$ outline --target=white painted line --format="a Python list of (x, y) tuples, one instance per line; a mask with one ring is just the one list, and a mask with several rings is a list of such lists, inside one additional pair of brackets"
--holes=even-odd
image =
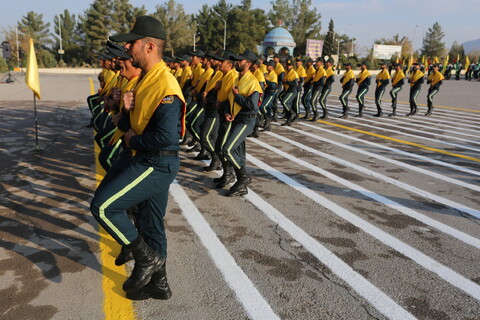
[(335, 275), (341, 279), (358, 294), (364, 298), (365, 300), (386, 317), (393, 320), (400, 320), (417, 319), (388, 296), (362, 276), (334, 254), (290, 220), (275, 208), (265, 201), (256, 193), (249, 188), (249, 193), (244, 197), (249, 201), (266, 215), (269, 219), (275, 223), (292, 237), (296, 241), (300, 244), (323, 264)]
[(176, 180), (170, 185), (170, 193), (182, 211), (184, 216), (201, 241), (204, 246), (208, 251), (214, 262), (224, 277), (228, 285), (235, 293), (238, 299), (251, 319), (256, 319), (260, 320), (269, 319), (280, 319), (273, 311), (268, 303), (257, 290), (254, 285), (238, 265), (234, 259), (225, 247), (220, 241), (208, 223)]
[[(480, 149), (468, 146), (437, 139), (430, 138), (423, 136), (412, 134), (406, 132), (389, 129), (382, 127), (374, 125), (367, 124), (362, 122), (373, 122), (377, 123), (379, 122), (372, 119), (366, 119), (364, 118), (354, 122), (355, 121), (344, 119), (337, 119), (343, 122), (354, 123), (358, 125), (367, 127), (371, 128), (375, 128), (383, 131), (395, 133), (399, 134), (403, 136), (413, 137), (413, 138), (422, 140), (431, 141), (437, 143), (449, 145), (459, 148), (467, 150), (471, 150), (476, 152), (480, 152)], [(382, 123), (383, 125), (393, 127), (399, 127), (405, 130), (414, 130), (416, 129), (410, 129), (392, 124)], [(416, 130), (419, 133), (425, 134), (426, 132), (420, 130)], [(447, 138), (451, 138), (448, 136), (442, 135)], [(465, 139), (457, 138), (461, 140)], [(430, 132), (426, 134), (431, 134)]]
[(433, 177), (444, 181), (450, 183), (470, 189), (476, 191), (480, 192), (480, 185), (476, 185), (472, 184), (431, 171), (399, 161), (361, 149), (344, 144), (340, 142), (335, 141), (322, 137), (315, 135), (305, 131), (290, 127), (288, 129), (296, 132), (302, 134), (306, 135), (314, 139), (332, 144), (339, 147), (372, 157), (383, 161), (391, 163), (395, 165)]
[(478, 300), (480, 300), (480, 286), (474, 282), (439, 263), (433, 259), (405, 243), (387, 233), (326, 198), (311, 190), (297, 181), (291, 178), (252, 156), (247, 153), (247, 159), (258, 167), (267, 172), (325, 208), (359, 228), (384, 244), (397, 251), (428, 270), (436, 274), (443, 279)]
[[(360, 143), (365, 144), (371, 145), (381, 149), (388, 150), (399, 154), (429, 162), (442, 166), (474, 175), (480, 176), (480, 171), (473, 170), (456, 165), (441, 161), (433, 159), (423, 156), (387, 146), (369, 141), (360, 139), (355, 137), (330, 130), (325, 129), (318, 126), (308, 124), (299, 122), (299, 124), (316, 130), (343, 137), (344, 138), (360, 142)], [(337, 142), (334, 143), (337, 144)]]
[[(430, 199), (459, 211), (466, 213), (477, 218), (480, 218), (480, 211), (469, 207), (462, 204), (431, 193), (395, 179), (391, 178), (379, 173), (331, 155), (311, 149), (314, 152), (330, 160), (352, 168), (363, 173), (384, 181), (408, 191), (419, 195), (428, 199)], [(286, 141), (290, 139), (288, 139), (270, 132), (269, 135), (275, 135), (279, 139)], [(338, 146), (342, 146), (342, 144), (338, 142), (329, 142)], [(291, 127), (287, 129), (297, 132), (301, 131)], [(317, 139), (324, 141), (329, 139), (322, 138)], [(305, 132), (305, 134), (309, 134)]]
[[(419, 127), (439, 131), (447, 132), (459, 135), (472, 137), (477, 138), (479, 137), (479, 133), (477, 132), (474, 134), (469, 134), (461, 132), (458, 130), (449, 130), (444, 128), (449, 128), (458, 129), (456, 127), (448, 125), (441, 125), (443, 128), (435, 126), (432, 126), (432, 122), (425, 123), (424, 121), (418, 121), (417, 119), (409, 118), (408, 122), (396, 119), (394, 117), (390, 117), (386, 116), (388, 117), (383, 117), (384, 121), (398, 123), (403, 124), (407, 124), (413, 127)], [(472, 143), (480, 144), (480, 141), (468, 140), (463, 140)], [(441, 133), (433, 133), (432, 134), (438, 135)]]
[[(365, 196), (381, 203), (410, 217), (434, 228), (470, 245), (480, 249), (480, 240), (465, 233), (451, 227), (409, 208), (402, 205), (388, 198), (360, 186), (316, 166), (291, 155), (265, 143), (257, 139), (248, 139), (273, 152), (278, 154), (287, 159), (320, 174)], [(337, 163), (353, 168), (354, 164), (339, 159), (309, 147), (299, 144), (292, 140), (285, 138), (273, 133), (269, 134), (283, 141), (298, 147), (304, 150), (328, 159)], [(379, 178), (388, 183), (392, 182)]]
[[(434, 120), (439, 122), (451, 124), (453, 119), (457, 125), (458, 124), (468, 127), (470, 127), (478, 130), (478, 120), (469, 120), (471, 119), (480, 116), (473, 113), (464, 113), (468, 116), (465, 117), (456, 115), (457, 111), (452, 110), (444, 111), (444, 109), (436, 108), (431, 116), (427, 117), (423, 117), (423, 113), (420, 113), (421, 117), (419, 118), (425, 118), (425, 121), (430, 121)], [(410, 111), (409, 105), (398, 103), (397, 106), (397, 112), (401, 115), (402, 112), (407, 113)], [(354, 97), (349, 99), (349, 105), (352, 111), (358, 110), (358, 104)], [(369, 100), (366, 100), (366, 105), (369, 110), (373, 110), (373, 108), (376, 113), (376, 107), (373, 101)], [(332, 99), (334, 101), (339, 103), (339, 99)], [(331, 96), (330, 94), (328, 100), (332, 100)], [(423, 107), (425, 111), (427, 107), (422, 106), (420, 109)], [(391, 108), (387, 109), (391, 111)], [(331, 105), (329, 104), (327, 108)], [(458, 122), (463, 121), (465, 122)]]

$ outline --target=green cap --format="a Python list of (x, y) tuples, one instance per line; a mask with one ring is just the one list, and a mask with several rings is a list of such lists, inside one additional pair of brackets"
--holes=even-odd
[(135, 24), (129, 33), (120, 34), (109, 37), (109, 39), (115, 42), (128, 42), (144, 38), (149, 37), (166, 40), (165, 30), (163, 24), (158, 20), (150, 16), (140, 16), (136, 18)]

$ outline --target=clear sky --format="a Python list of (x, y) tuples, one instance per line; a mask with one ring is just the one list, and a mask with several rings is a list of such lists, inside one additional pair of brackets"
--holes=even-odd
[[(422, 45), (422, 38), (425, 33), (435, 22), (439, 22), (445, 34), (444, 40), (448, 49), (454, 41), (461, 43), (480, 38), (480, 0), (336, 0), (324, 1), (312, 0), (312, 5), (322, 14), (322, 34), (327, 30), (330, 17), (334, 20), (336, 32), (345, 33), (357, 39), (356, 44), (360, 53), (373, 45), (373, 40), (381, 38), (390, 38), (396, 34), (404, 35), (411, 39), (415, 36), (414, 46), (417, 51)], [(72, 14), (82, 14), (94, 0), (0, 0), (0, 28), (3, 29), (15, 26), (20, 19), (29, 11), (43, 14), (44, 21), (52, 24), (54, 15), (67, 8)], [(210, 6), (219, 0), (175, 0), (183, 5), (187, 13), (196, 13), (204, 3)], [(155, 5), (167, 1), (129, 0), (135, 6), (145, 5), (149, 12), (155, 11)], [(271, 7), (270, 0), (252, 0), (253, 7), (264, 9), (267, 13)], [(239, 4), (240, 0), (226, 0), (230, 3)]]

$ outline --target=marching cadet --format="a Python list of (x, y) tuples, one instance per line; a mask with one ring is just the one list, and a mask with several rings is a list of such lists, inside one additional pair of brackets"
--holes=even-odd
[(113, 100), (117, 102), (118, 100), (118, 108), (119, 112), (112, 116), (112, 122), (115, 127), (115, 129), (112, 137), (108, 144), (101, 149), (98, 160), (107, 173), (118, 155), (125, 147), (123, 136), (125, 132), (130, 129), (130, 124), (123, 115), (129, 112), (123, 108), (124, 104), (123, 99), (121, 99), (125, 93), (135, 88), (138, 82), (141, 71), (141, 69), (133, 66), (131, 61), (131, 57), (123, 50), (116, 52), (113, 48), (111, 52), (117, 55), (121, 68), (120, 73), (127, 81), (122, 87), (120, 91), (116, 90), (113, 93)]
[[(172, 295), (166, 277), (167, 244), (164, 222), (168, 198), (168, 190), (179, 170), (178, 142), (184, 131), (185, 102), (179, 85), (172, 74), (168, 72), (162, 59), (165, 46), (165, 32), (162, 23), (151, 16), (139, 16), (130, 33), (112, 36), (111, 40), (117, 42), (126, 42), (125, 48), (132, 59), (132, 64), (141, 67), (143, 75), (134, 92), (130, 91), (123, 96), (125, 109), (130, 110), (129, 116), (130, 128), (124, 135), (125, 145), (134, 155), (134, 161), (123, 167), (112, 166), (97, 189), (89, 207), (94, 217), (110, 235), (133, 255), (135, 262), (133, 271), (123, 285), (123, 290), (127, 292), (127, 298), (138, 300), (151, 298), (158, 299), (167, 299)], [(140, 203), (137, 215), (139, 229), (134, 227), (125, 210)]]
[(264, 115), (265, 121), (263, 127), (263, 131), (271, 131), (271, 120), (273, 116), (273, 103), (275, 103), (275, 99), (277, 91), (278, 82), (278, 78), (276, 73), (274, 69), (275, 69), (275, 63), (273, 60), (268, 62), (264, 62), (268, 72), (265, 78), (266, 86), (264, 92), (262, 103), (260, 107), (260, 111)]
[(389, 73), (385, 62), (380, 63), (381, 72), (377, 75), (376, 80), (375, 101), (375, 102), (377, 109), (377, 114), (374, 115), (374, 117), (380, 117), (383, 115), (381, 101), (385, 91), (386, 86), (389, 84), (390, 80), (390, 75)]
[(322, 57), (318, 57), (316, 63), (317, 70), (314, 78), (312, 82), (312, 95), (311, 102), (313, 114), (313, 118), (309, 120), (313, 122), (319, 119), (317, 108), (317, 102), (320, 96), (323, 89), (323, 86), (325, 82), (326, 73), (324, 67), (324, 61)]
[(398, 94), (402, 89), (403, 84), (404, 86), (404, 81), (405, 75), (402, 68), (402, 65), (398, 63), (394, 64), (395, 72), (392, 78), (392, 88), (390, 92), (390, 95), (392, 99), (392, 113), (388, 115), (390, 116), (388, 117), (396, 116), (396, 111)]
[(283, 126), (290, 126), (294, 120), (297, 114), (294, 109), (293, 111), (295, 97), (297, 96), (297, 89), (298, 85), (299, 77), (293, 68), (293, 64), (291, 60), (287, 60), (286, 65), (287, 73), (283, 81), (284, 83), (284, 88), (283, 93), (280, 98), (281, 103), (286, 113), (286, 118), (287, 118), (286, 122), (281, 125)]
[(355, 116), (358, 117), (362, 117), (365, 106), (364, 98), (369, 89), (369, 87), (371, 83), (371, 76), (368, 70), (365, 62), (362, 63), (357, 66), (359, 66), (361, 71), (358, 75), (356, 79), (356, 82), (358, 86), (358, 90), (357, 93), (356, 98), (359, 104), (359, 111), (358, 115)]
[(224, 110), (230, 110), (229, 96), (235, 84), (238, 77), (238, 73), (236, 69), (234, 69), (235, 64), (233, 60), (231, 60), (231, 52), (225, 51), (222, 56), (217, 58), (218, 60), (222, 61), (220, 68), (223, 74), (223, 76), (220, 87), (217, 94), (217, 100), (216, 104), (219, 115), (219, 126), (218, 133), (215, 145), (215, 151), (218, 155), (222, 164), (223, 173), (221, 177), (212, 179), (218, 188), (222, 188), (235, 180), (233, 173), (233, 166), (227, 160), (222, 153), (223, 147), (227, 138), (227, 133), (230, 132), (231, 122), (227, 120)]
[(275, 72), (276, 72), (279, 85), (278, 84), (277, 93), (275, 99), (272, 106), (273, 115), (272, 119), (275, 123), (277, 120), (277, 100), (281, 100), (281, 96), (283, 92), (282, 92), (284, 88), (282, 84), (286, 74), (283, 66), (280, 62), (280, 57), (276, 54), (275, 53), (273, 60), (276, 63), (275, 68)]
[(300, 105), (302, 89), (305, 79), (307, 75), (304, 67), (303, 66), (303, 61), (297, 57), (296, 62), (296, 66), (295, 71), (299, 77), (299, 79), (297, 87), (297, 94), (293, 103), (294, 109), (296, 114), (293, 120), (294, 122), (299, 115), (300, 111)]
[(424, 81), (424, 73), (422, 73), (419, 69), (419, 64), (418, 62), (414, 62), (412, 66), (413, 68), (413, 72), (412, 72), (408, 81), (410, 84), (410, 91), (409, 98), (410, 108), (410, 112), (405, 116), (413, 116), (417, 111), (417, 101), (418, 93), (419, 95), (421, 89), (421, 85)]
[(446, 80), (450, 80), (453, 68), (453, 65), (450, 63), (449, 63), (446, 68), (444, 74), (444, 76)]
[(462, 63), (458, 62), (456, 63), (455, 72), (456, 70), (455, 80), (460, 80), (460, 77), (461, 71), (463, 68), (463, 67)]
[(333, 84), (335, 80), (334, 75), (333, 66), (332, 68), (332, 63), (330, 60), (326, 60), (328, 61), (325, 61), (325, 80), (319, 99), (320, 106), (321, 106), (323, 111), (323, 115), (319, 118), (324, 119), (328, 119), (328, 111), (326, 105), (327, 98), (331, 91), (332, 84)]
[(309, 112), (312, 108), (311, 102), (312, 92), (312, 85), (316, 72), (315, 68), (313, 67), (313, 63), (312, 59), (308, 58), (306, 62), (306, 66), (307, 68), (306, 73), (306, 77), (304, 82), (302, 99), (302, 103), (304, 107), (305, 111), (305, 116), (301, 119), (308, 119), (309, 117)]
[(224, 117), (228, 124), (227, 133), (224, 138), (224, 143), (222, 149), (222, 155), (227, 161), (234, 168), (236, 176), (236, 182), (228, 191), (227, 196), (231, 197), (244, 195), (248, 193), (247, 186), (252, 181), (246, 170), (246, 156), (245, 141), (246, 137), (252, 133), (255, 125), (259, 99), (262, 92), (259, 83), (250, 70), (251, 66), (256, 60), (256, 56), (251, 51), (247, 51), (239, 56), (233, 55), (229, 58), (236, 61), (236, 68), (239, 77), (235, 79), (235, 83), (229, 94), (229, 104), (227, 109), (224, 109)]
[(176, 57), (173, 61), (173, 67), (172, 71), (174, 71), (173, 75), (177, 80), (180, 84), (182, 72), (183, 70), (181, 66), (181, 60), (180, 60), (177, 58)]
[(203, 65), (206, 67), (195, 87), (191, 92), (191, 94), (197, 105), (191, 112), (189, 116), (186, 120), (187, 128), (192, 133), (193, 139), (197, 141), (200, 146), (200, 151), (194, 159), (199, 160), (209, 160), (210, 156), (206, 149), (201, 145), (201, 128), (204, 121), (205, 115), (205, 106), (203, 102), (203, 92), (214, 74), (214, 70), (211, 66), (212, 62), (211, 62), (210, 58), (204, 57), (202, 66)]
[(346, 71), (345, 72), (340, 80), (340, 81), (342, 85), (342, 92), (339, 97), (340, 103), (341, 101), (343, 111), (342, 116), (339, 117), (342, 118), (347, 118), (349, 109), (348, 104), (348, 98), (352, 91), (355, 83), (355, 75), (352, 69), (352, 65), (350, 63), (346, 63), (344, 66)]
[[(184, 96), (186, 99), (187, 105), (190, 105), (190, 98), (189, 91), (191, 84), (192, 74), (192, 70), (190, 66), (191, 59), (189, 55), (185, 55), (178, 59), (181, 61), (182, 71), (179, 84)], [(183, 140), (180, 144), (185, 145), (189, 144), (192, 140), (192, 134), (187, 130)]]
[[(215, 72), (212, 78), (208, 83), (202, 95), (203, 102), (205, 106), (205, 118), (201, 133), (201, 144), (209, 153), (212, 160), (209, 166), (204, 168), (203, 170), (208, 172), (222, 169), (219, 155), (215, 151), (215, 146), (218, 134), (219, 126), (220, 124), (219, 113), (217, 109), (217, 96), (223, 76), (223, 73), (221, 69), (221, 58), (217, 57), (213, 51), (205, 55), (211, 59), (211, 65)], [(231, 53), (227, 51), (226, 55), (229, 59)]]
[(428, 78), (427, 83), (431, 85), (430, 86), (428, 90), (427, 99), (427, 104), (428, 108), (427, 112), (424, 116), (429, 116), (432, 114), (433, 108), (433, 98), (439, 91), (441, 84), (443, 83), (444, 77), (439, 70), (439, 65), (434, 63), (433, 67), (433, 71)]
[(264, 76), (268, 73), (267, 68), (267, 67), (264, 62), (266, 61), (265, 57), (262, 55), (260, 55), (257, 62), (259, 62), (259, 68)]
[[(260, 68), (260, 60), (257, 60), (252, 66), (251, 70), (256, 79), (258, 80), (261, 88), (263, 91), (265, 88), (265, 77)], [(259, 128), (262, 122), (266, 121), (266, 119), (263, 113), (262, 113), (259, 108), (259, 112), (257, 114), (257, 119), (255, 127), (253, 132), (250, 136), (257, 138), (259, 137)]]

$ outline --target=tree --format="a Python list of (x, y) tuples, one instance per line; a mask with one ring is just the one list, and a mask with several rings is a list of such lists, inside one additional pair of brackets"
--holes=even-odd
[(37, 58), (39, 67), (53, 67), (55, 64), (55, 60), (53, 54), (49, 50), (48, 46), (52, 44), (52, 40), (50, 38), (50, 33), (48, 29), (51, 24), (43, 22), (43, 14), (38, 14), (30, 10), (21, 20), (17, 25), (19, 32), (19, 40), (22, 48), (29, 48), (28, 42), (31, 37), (33, 39)]
[(306, 50), (306, 39), (317, 39), (320, 37), (321, 25), (321, 14), (317, 12), (317, 8), (312, 8), (312, 4), (311, 0), (293, 0), (293, 9), (295, 13), (292, 26), (290, 31), (296, 43), (295, 55), (304, 55)]
[(422, 55), (432, 58), (435, 57), (442, 57), (445, 53), (445, 43), (441, 41), (444, 37), (444, 33), (441, 27), (438, 22), (435, 22), (431, 29), (430, 27), (427, 32), (423, 41)]
[(452, 63), (465, 60), (464, 59), (465, 53), (463, 45), (459, 44), (455, 41), (454, 41), (451, 48), (449, 52), (449, 59), (450, 63)]
[(95, 0), (85, 12), (83, 17), (81, 17), (81, 33), (85, 33), (85, 37), (86, 61), (95, 61), (95, 57), (102, 51), (103, 51), (108, 37), (113, 29), (112, 22), (112, 18), (113, 14), (112, 10), (114, 6), (112, 0)]
[(74, 37), (77, 24), (75, 15), (71, 15), (67, 9), (65, 9), (64, 12), (54, 17), (54, 24), (53, 22), (54, 30), (53, 35), (56, 40), (56, 42), (53, 48), (56, 53), (60, 47), (59, 24), (60, 26), (61, 34), (62, 48), (65, 52), (63, 58), (66, 63), (71, 63), (76, 56), (79, 49), (78, 45), (74, 41), (75, 37)]
[(267, 18), (263, 11), (259, 9), (252, 9), (251, 4), (251, 0), (242, 0), (242, 4), (233, 8), (230, 15), (231, 27), (232, 31), (231, 35), (228, 39), (228, 46), (230, 50), (242, 53), (246, 48), (256, 53), (257, 49), (257, 44), (261, 42), (264, 39), (268, 25)]
[(166, 51), (170, 51), (171, 55), (175, 56), (175, 49), (184, 47), (193, 43), (193, 35), (194, 33), (191, 27), (193, 21), (190, 16), (186, 14), (182, 4), (177, 4), (174, 0), (170, 0), (162, 5), (157, 5), (154, 16), (160, 20), (164, 26), (166, 37)]
[(294, 9), (293, 11), (291, 4), (289, 0), (271, 0), (272, 9), (268, 12), (268, 18), (271, 24), (276, 27), (283, 26), (289, 31), (293, 24)]
[(332, 18), (329, 23), (329, 27), (327, 33), (325, 37), (323, 48), (323, 52), (322, 55), (325, 56), (330, 56), (337, 53), (336, 52), (337, 50), (335, 41), (334, 40), (335, 33), (334, 28), (334, 23)]
[[(220, 1), (210, 8), (206, 5), (202, 6), (201, 11), (195, 16), (197, 23), (197, 33), (199, 36), (199, 46), (204, 50), (215, 50), (223, 47), (224, 41), (224, 32), (225, 24), (227, 25), (226, 30), (226, 38), (229, 39), (232, 34), (232, 30), (231, 25), (233, 21), (231, 14), (232, 9), (232, 5), (227, 3), (225, 0), (218, 0)], [(232, 50), (228, 46), (226, 50)]]

